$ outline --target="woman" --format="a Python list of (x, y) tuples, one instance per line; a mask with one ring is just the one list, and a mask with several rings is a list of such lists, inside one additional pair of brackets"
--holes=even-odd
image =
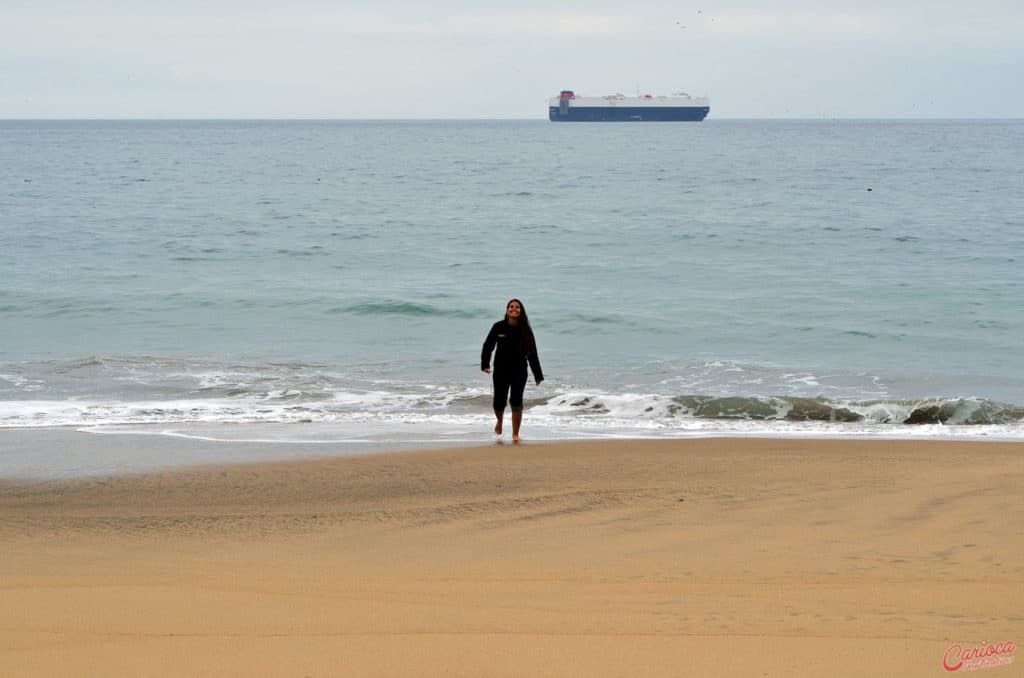
[(523, 304), (516, 298), (507, 303), (505, 318), (493, 325), (483, 345), (481, 357), (481, 370), (486, 373), (491, 373), (491, 353), (496, 348), (493, 376), (494, 394), (493, 406), (497, 421), (494, 430), (496, 435), (502, 435), (504, 410), (507, 403), (511, 405), (513, 433), (512, 438), (514, 445), (520, 442), (519, 432), (522, 418), (523, 394), (527, 379), (527, 363), (532, 371), (537, 385), (544, 380), (537, 352), (535, 339)]

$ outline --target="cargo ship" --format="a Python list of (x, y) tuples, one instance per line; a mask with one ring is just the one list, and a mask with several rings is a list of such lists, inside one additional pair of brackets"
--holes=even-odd
[(710, 100), (705, 97), (692, 97), (684, 92), (677, 92), (670, 96), (654, 96), (649, 94), (633, 97), (617, 94), (600, 97), (580, 97), (570, 90), (563, 90), (560, 95), (549, 99), (549, 120), (554, 121), (594, 122), (665, 121), (703, 121), (710, 111)]

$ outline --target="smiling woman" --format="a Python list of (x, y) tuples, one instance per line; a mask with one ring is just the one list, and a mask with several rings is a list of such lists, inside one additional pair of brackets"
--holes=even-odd
[(496, 348), (493, 376), (494, 399), (493, 407), (497, 421), (493, 432), (500, 437), (503, 433), (503, 416), (506, 403), (511, 405), (513, 430), (512, 441), (518, 445), (523, 408), (523, 395), (527, 378), (527, 363), (534, 374), (536, 385), (540, 385), (544, 378), (539, 360), (535, 338), (524, 306), (520, 300), (512, 299), (507, 303), (505, 318), (493, 325), (484, 343), (481, 356), (481, 370), (486, 373), (491, 373), (490, 362), (492, 353)]

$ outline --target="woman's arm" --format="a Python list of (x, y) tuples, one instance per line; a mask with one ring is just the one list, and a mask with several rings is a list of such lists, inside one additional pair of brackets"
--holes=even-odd
[(535, 344), (535, 342), (530, 342), (534, 344), (528, 352), (527, 357), (528, 362), (535, 379), (535, 382), (538, 386), (544, 379), (543, 372), (540, 363)]
[(497, 342), (497, 332), (498, 322), (492, 327), (485, 340), (482, 348), (481, 357), (481, 370), (490, 373), (490, 367), (491, 355)]

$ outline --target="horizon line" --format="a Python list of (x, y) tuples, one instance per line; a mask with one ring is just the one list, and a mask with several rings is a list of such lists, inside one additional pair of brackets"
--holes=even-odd
[[(0, 116), (0, 122), (460, 122), (551, 122), (545, 117), (413, 117), (407, 118), (367, 117), (320, 117), (208, 116), (154, 117), (143, 116), (121, 117), (111, 116), (8, 117)], [(1024, 121), (1024, 116), (968, 117), (964, 116), (934, 117), (891, 116), (887, 117), (833, 116), (803, 116), (785, 117), (763, 116), (720, 116), (710, 117), (700, 122), (731, 121), (1008, 121)]]

